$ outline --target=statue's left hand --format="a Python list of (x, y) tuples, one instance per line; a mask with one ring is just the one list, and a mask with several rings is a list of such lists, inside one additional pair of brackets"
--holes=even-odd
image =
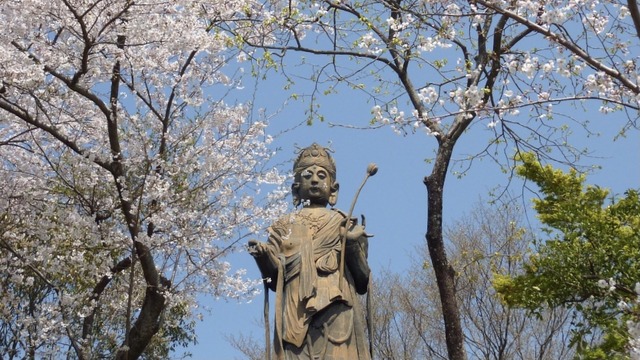
[[(364, 237), (368, 238), (373, 236), (373, 235), (366, 233), (365, 228), (363, 225), (356, 224), (358, 223), (354, 221), (350, 222), (350, 226), (347, 231), (346, 236), (347, 240), (356, 240), (362, 237)], [(343, 223), (343, 226), (346, 226), (347, 220), (346, 218)]]

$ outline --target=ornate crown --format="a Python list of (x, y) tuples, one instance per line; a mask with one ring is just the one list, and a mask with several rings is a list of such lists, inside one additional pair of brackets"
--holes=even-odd
[(311, 146), (300, 150), (298, 157), (294, 163), (293, 168), (294, 174), (298, 174), (306, 168), (313, 165), (320, 166), (329, 172), (334, 181), (336, 178), (336, 167), (335, 162), (329, 153), (330, 150), (321, 146), (314, 142)]

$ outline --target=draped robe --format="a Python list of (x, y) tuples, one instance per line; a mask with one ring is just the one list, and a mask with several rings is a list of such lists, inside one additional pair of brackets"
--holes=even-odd
[[(340, 227), (346, 216), (340, 211), (321, 208), (308, 209), (304, 208), (298, 212), (285, 216), (269, 227), (268, 256), (274, 264), (260, 267), (264, 276), (272, 279), (271, 289), (276, 291), (275, 318), (275, 351), (280, 359), (369, 359), (364, 329), (364, 316), (356, 294), (366, 293), (369, 274), (367, 260), (367, 237), (347, 242), (344, 275), (339, 270), (341, 246)], [(345, 279), (340, 288), (342, 275)]]

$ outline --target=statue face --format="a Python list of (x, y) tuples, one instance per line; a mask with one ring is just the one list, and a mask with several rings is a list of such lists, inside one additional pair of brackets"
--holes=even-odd
[(303, 170), (300, 174), (300, 180), (298, 192), (298, 195), (302, 203), (306, 206), (311, 206), (315, 205), (326, 206), (329, 202), (331, 194), (331, 178), (327, 170), (317, 165), (313, 165)]

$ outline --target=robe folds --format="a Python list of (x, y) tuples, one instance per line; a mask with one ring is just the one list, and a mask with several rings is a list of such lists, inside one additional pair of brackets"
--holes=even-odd
[(370, 359), (366, 340), (364, 315), (357, 294), (366, 292), (370, 273), (367, 261), (367, 237), (347, 241), (345, 259), (344, 275), (340, 273), (340, 254), (342, 247), (340, 229), (346, 218), (345, 214), (337, 210), (321, 208), (303, 209), (278, 220), (268, 229), (269, 237), (267, 244), (271, 259), (276, 259), (272, 267), (276, 273), (262, 275), (276, 281), (271, 288), (276, 291), (274, 348), (279, 359), (321, 359), (325, 360), (352, 359)]

